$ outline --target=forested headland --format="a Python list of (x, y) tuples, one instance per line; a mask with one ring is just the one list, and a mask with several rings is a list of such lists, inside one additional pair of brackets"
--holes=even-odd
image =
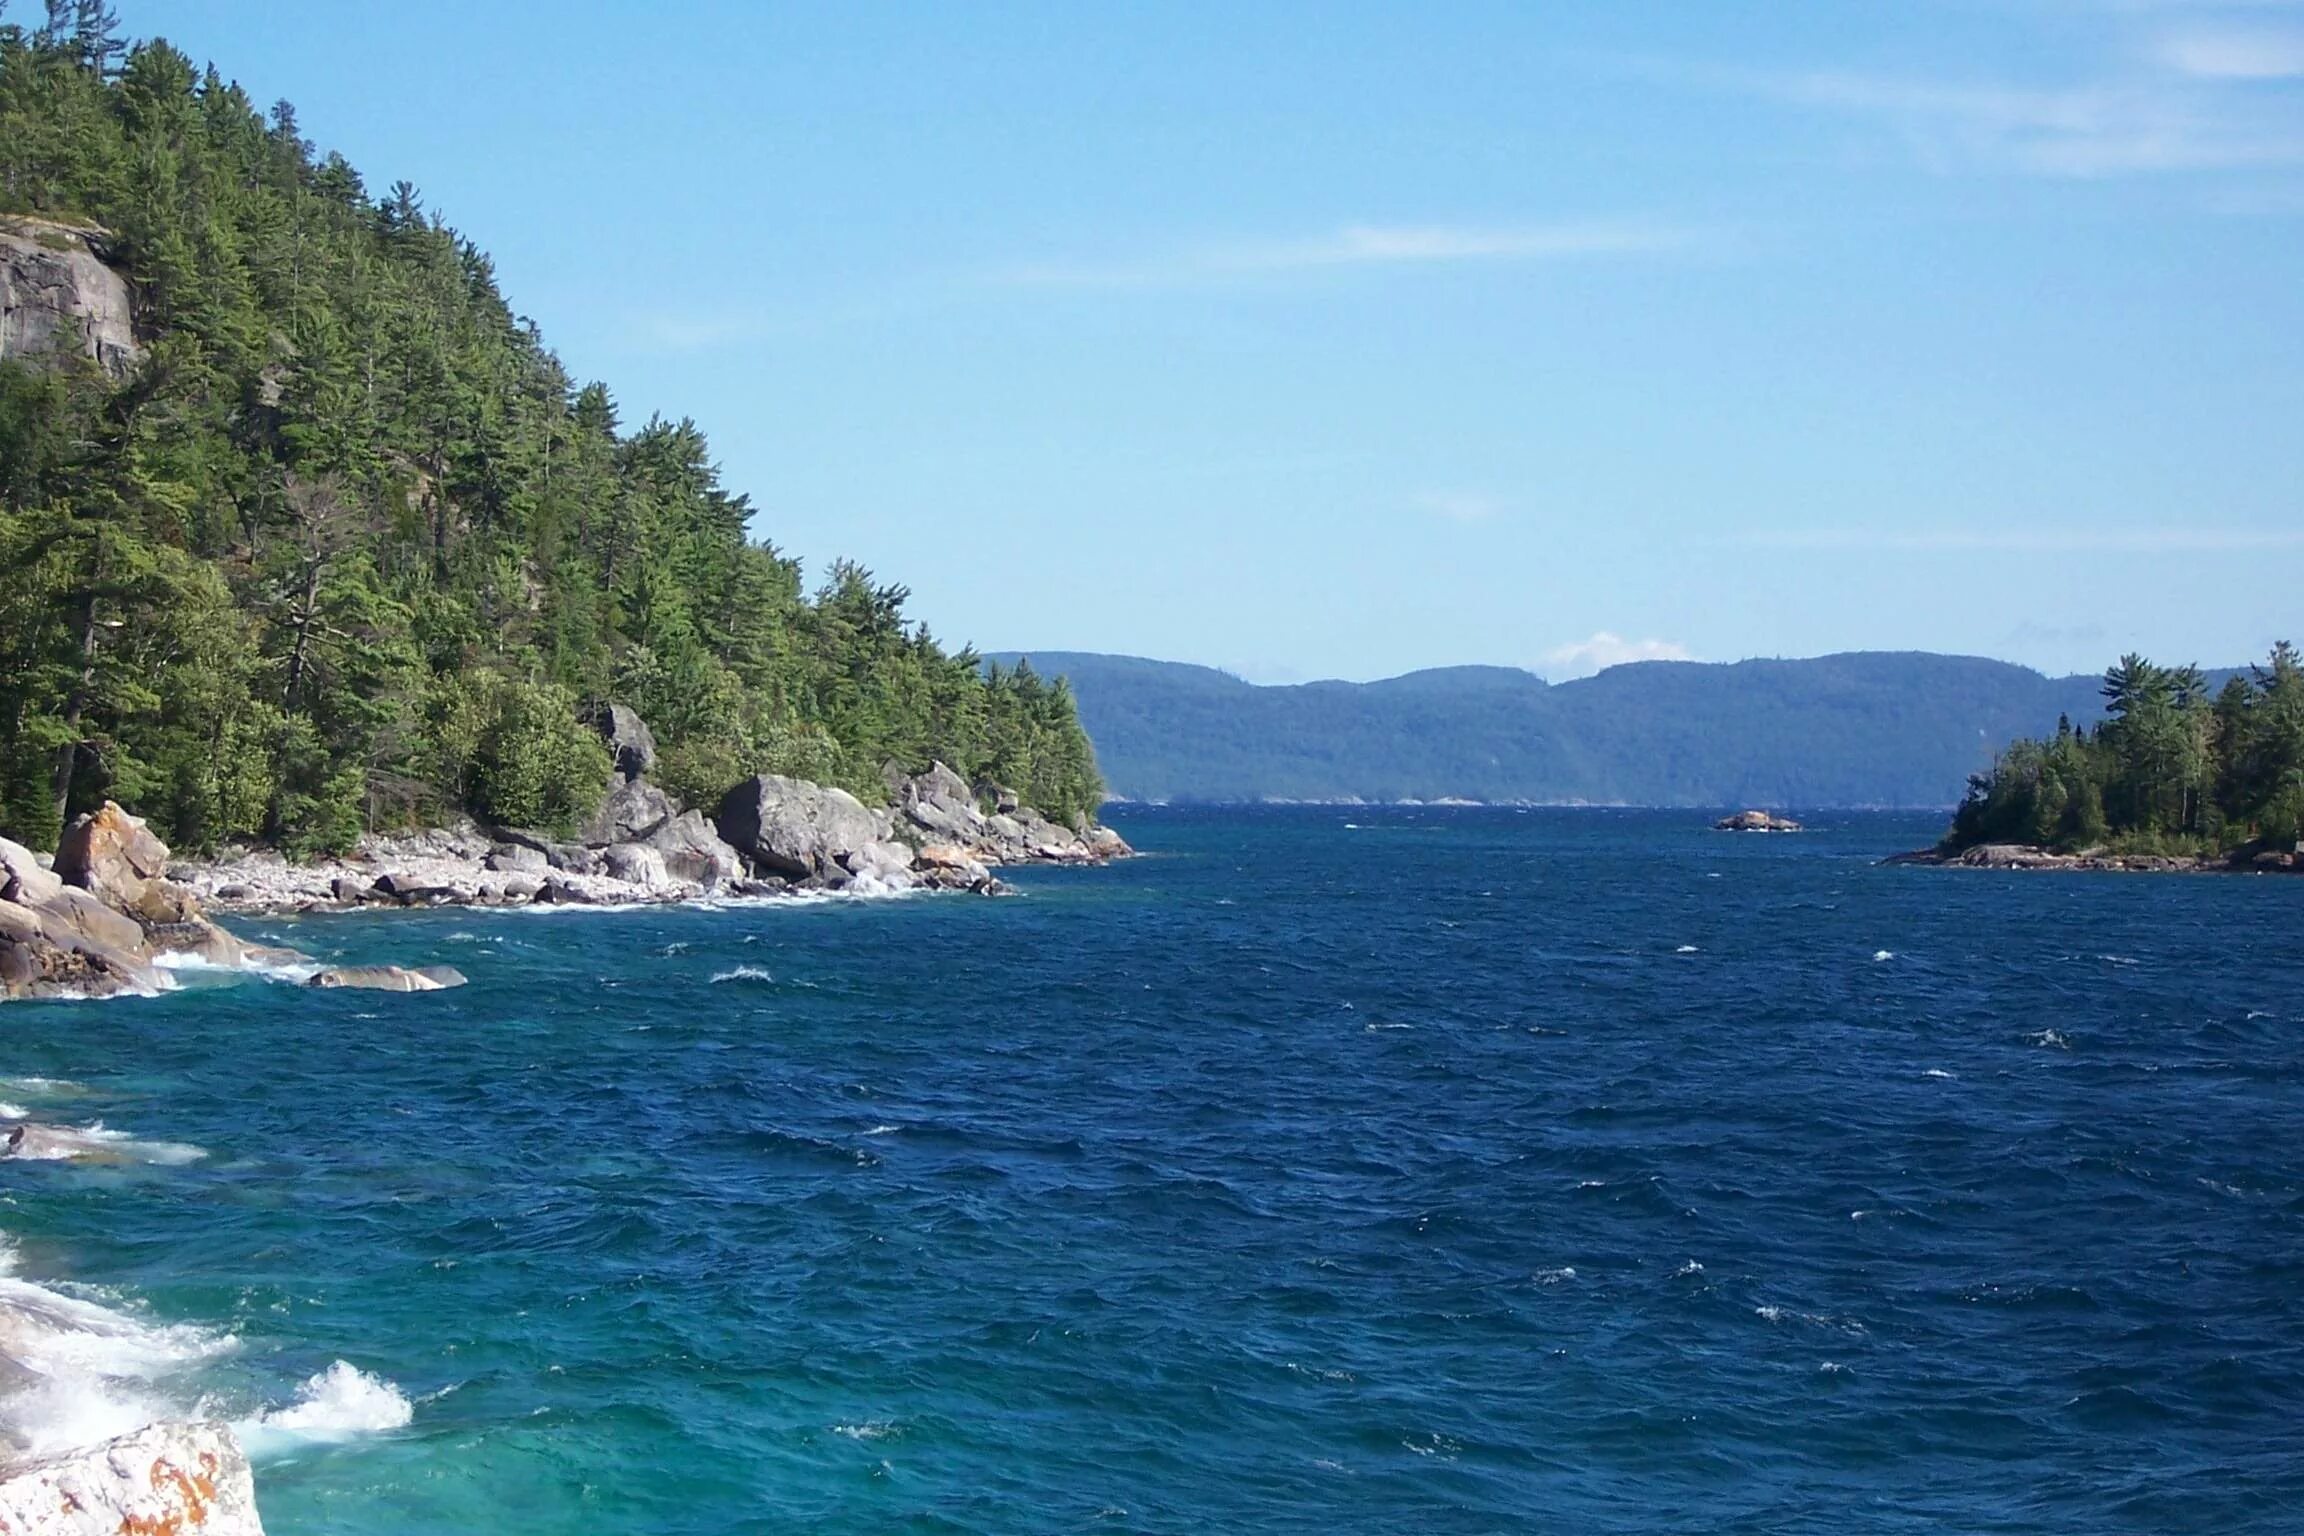
[(1994, 843), (2022, 843), (2066, 851), (2100, 847), (2123, 853), (2213, 855), (2254, 847), (2286, 852), (2304, 838), (2304, 655), (2282, 641), (2263, 664), (2231, 677), (2213, 696), (2198, 667), (2163, 668), (2131, 653), (2103, 675), (2106, 718), (2091, 730), (2063, 723), (2052, 738), (2018, 740), (2004, 750), (1988, 772), (1975, 776), (1944, 845), (1948, 851)]
[(111, 797), (146, 817), (179, 850), (261, 838), (297, 854), (344, 849), (365, 830), (429, 823), (463, 812), (514, 826), (570, 822), (603, 791), (609, 765), (583, 714), (610, 699), (638, 710), (662, 743), (657, 779), (701, 803), (752, 772), (783, 772), (882, 799), (882, 765), (946, 762), (971, 781), (996, 780), (1060, 819), (1093, 813), (1102, 787), (1067, 686), (942, 645), (905, 615), (906, 588), (837, 562), (810, 591), (798, 562), (752, 532), (761, 519), (747, 497), (722, 486), (704, 435), (688, 420), (623, 425), (608, 387), (575, 381), (500, 291), (488, 257), (402, 181), (377, 194), (340, 155), (315, 151), (285, 100), (261, 111), (237, 84), (160, 40), (128, 45), (101, 0), (51, 0), (37, 24), (7, 16), (0, 0), (0, 213), (74, 229), (131, 285), (136, 356), (122, 369), (77, 356), (0, 358), (0, 834), (47, 848), (65, 818)]

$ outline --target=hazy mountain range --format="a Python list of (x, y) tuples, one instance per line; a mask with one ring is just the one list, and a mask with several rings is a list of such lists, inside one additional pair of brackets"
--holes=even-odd
[(1795, 660), (1632, 663), (1556, 686), (1517, 668), (1470, 666), (1419, 671), (1379, 682), (1259, 686), (1207, 667), (1090, 652), (1003, 653), (1070, 680), (1112, 795), (1131, 799), (1216, 802), (1271, 800), (1466, 800), (1706, 806), (1947, 806), (1959, 800), (1967, 778), (2013, 736), (2052, 732), (2061, 714), (2086, 724), (2102, 714), (2096, 676), (2054, 677), (1996, 660), (1925, 653), (1858, 652)]

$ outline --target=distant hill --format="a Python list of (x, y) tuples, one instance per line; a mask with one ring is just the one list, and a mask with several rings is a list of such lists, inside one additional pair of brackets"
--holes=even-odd
[(1069, 677), (1111, 793), (1132, 799), (1183, 801), (1459, 799), (1709, 806), (1949, 806), (2010, 738), (2053, 731), (2060, 713), (2086, 724), (2102, 713), (2095, 676), (2053, 678), (2003, 661), (1922, 653), (1850, 653), (1798, 660), (1633, 663), (1557, 686), (1516, 668), (1454, 666), (1374, 682), (1257, 686), (1211, 668), (1086, 652), (1003, 653), (1003, 664), (1025, 654), (1040, 673)]

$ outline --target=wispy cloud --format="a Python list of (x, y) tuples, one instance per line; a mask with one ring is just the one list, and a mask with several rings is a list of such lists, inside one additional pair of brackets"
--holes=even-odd
[(1438, 225), (1351, 225), (1326, 234), (1303, 238), (1228, 242), (1182, 248), (1139, 258), (1034, 263), (1002, 272), (1001, 279), (1020, 285), (1094, 287), (1162, 286), (1228, 278), (1361, 266), (1400, 266), (1652, 256), (1687, 249), (1699, 242), (1695, 231), (1641, 220), (1603, 220), (1505, 227)]
[(1459, 523), (1475, 523), (1494, 519), (1503, 508), (1496, 498), (1483, 493), (1462, 491), (1428, 491), (1415, 496), (1414, 505), (1432, 516)]
[(2234, 81), (2262, 81), (2304, 78), (2304, 32), (2289, 28), (2226, 28), (2180, 30), (2161, 39), (2158, 50), (2159, 59), (2177, 72), (2199, 79)]
[(1733, 536), (1725, 542), (1742, 548), (1873, 553), (1959, 553), (1968, 552), (2102, 554), (2147, 554), (2226, 553), (2304, 549), (2304, 530), (2191, 527), (2119, 528), (1945, 529), (1907, 531), (1843, 528), (1756, 530)]
[(2287, 28), (2213, 29), (2191, 26), (2163, 31), (2125, 67), (2062, 83), (1907, 75), (1834, 68), (1771, 70), (1656, 59), (1617, 59), (1611, 67), (1641, 78), (1762, 99), (1869, 124), (1891, 135), (1917, 163), (1933, 172), (1985, 171), (2076, 178), (2304, 165), (2304, 104), (2290, 91), (2252, 88), (2252, 84), (2304, 75), (2304, 35)]
[(2232, 94), (2157, 79), (2060, 88), (1915, 80), (1847, 72), (1821, 71), (1761, 78), (1761, 89), (1784, 100), (1872, 119), (1891, 128), (1923, 164), (1932, 170), (1991, 169), (2076, 178), (2304, 163), (2304, 126), (2286, 106), (2239, 99)]
[(1587, 639), (1555, 647), (1544, 654), (1536, 670), (1553, 681), (1588, 676), (1617, 665), (1638, 661), (1694, 659), (1687, 647), (1677, 642), (1654, 638), (1633, 640), (1603, 629)]

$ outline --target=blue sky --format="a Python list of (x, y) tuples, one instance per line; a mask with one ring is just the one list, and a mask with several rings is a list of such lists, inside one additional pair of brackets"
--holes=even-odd
[(1628, 655), (1734, 657), (1922, 647), (2091, 671), (2122, 649), (2230, 665), (2303, 630), (2304, 6), (2145, 0), (1899, 0), (1895, 3), (913, 5), (119, 2), (132, 33), (164, 35), (268, 100), (294, 99), (307, 135), (348, 155), (377, 190), (402, 177), (495, 256), (507, 291), (580, 377), (605, 379), (632, 424), (655, 412), (697, 419), (771, 538), (814, 568), (847, 554), (906, 584), (937, 633), (992, 648), (1095, 649), (1205, 662), (1275, 682), (1480, 660), (1568, 675)]

